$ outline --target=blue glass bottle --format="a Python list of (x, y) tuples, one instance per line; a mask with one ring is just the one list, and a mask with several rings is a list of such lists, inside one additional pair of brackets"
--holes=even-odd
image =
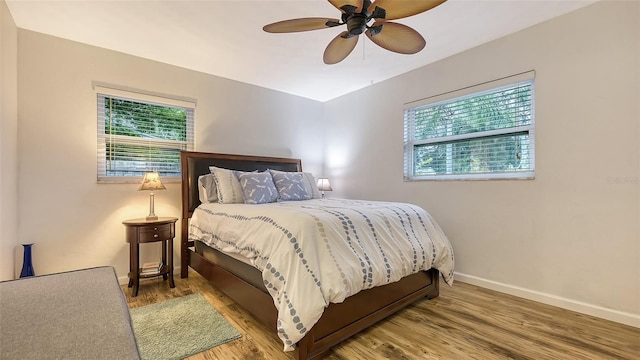
[(23, 266), (21, 271), (20, 278), (26, 277), (33, 276), (35, 275), (32, 263), (32, 255), (31, 251), (32, 247), (33, 244), (22, 244), (24, 248)]

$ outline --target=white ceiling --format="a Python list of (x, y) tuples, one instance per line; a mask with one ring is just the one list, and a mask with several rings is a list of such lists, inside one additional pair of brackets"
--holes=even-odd
[(425, 49), (414, 55), (401, 55), (381, 49), (363, 35), (351, 55), (337, 65), (325, 65), (322, 60), (324, 49), (335, 36), (345, 30), (345, 26), (291, 34), (273, 34), (262, 31), (264, 25), (281, 20), (303, 17), (320, 17), (339, 18), (341, 13), (326, 0), (252, 0), (238, 1), (202, 0), (5, 0), (18, 27), (203, 72), (324, 102), (447, 57), (457, 53), (590, 4), (598, 0), (451, 0), (427, 12), (395, 21), (413, 27), (428, 40)]

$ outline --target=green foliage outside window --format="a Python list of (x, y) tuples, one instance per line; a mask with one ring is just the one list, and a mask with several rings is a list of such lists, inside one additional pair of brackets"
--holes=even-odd
[(115, 98), (105, 98), (105, 118), (110, 119), (109, 126), (105, 126), (105, 133), (113, 135), (123, 135), (135, 137), (172, 140), (181, 141), (186, 141), (186, 119), (187, 117), (185, 108), (170, 107), (163, 105), (156, 105)]
[(532, 99), (532, 83), (523, 84), (472, 95), (443, 102), (405, 110), (405, 141), (412, 153), (412, 159), (405, 157), (405, 161), (411, 161), (412, 173), (404, 177), (428, 177), (438, 175), (499, 173), (514, 173), (532, 170), (532, 163), (530, 138), (533, 122)]
[(174, 106), (137, 101), (98, 94), (98, 105), (99, 131), (102, 125), (103, 131), (101, 136), (99, 133), (99, 145), (104, 146), (104, 169), (103, 178), (114, 177), (138, 177), (143, 175), (145, 171), (158, 171), (162, 177), (180, 177), (180, 151), (190, 149), (193, 141), (193, 135), (188, 135), (189, 121), (193, 121), (193, 109)]

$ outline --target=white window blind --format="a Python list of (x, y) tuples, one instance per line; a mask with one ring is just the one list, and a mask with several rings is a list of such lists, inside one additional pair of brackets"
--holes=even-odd
[(195, 102), (186, 101), (108, 88), (96, 87), (97, 97), (97, 142), (98, 146), (97, 153), (98, 172), (97, 176), (98, 182), (139, 182), (146, 171), (156, 171), (167, 181), (180, 180), (180, 150), (194, 150), (194, 130)]
[(534, 120), (534, 86), (533, 71), (514, 76), (440, 95), (409, 105), (404, 112), (404, 151), (405, 155), (404, 180), (523, 178), (533, 178), (535, 169)]

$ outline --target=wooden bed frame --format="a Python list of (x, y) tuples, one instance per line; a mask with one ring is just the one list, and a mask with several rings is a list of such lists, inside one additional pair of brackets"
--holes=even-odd
[[(236, 170), (247, 171), (272, 169), (286, 171), (302, 171), (301, 163), (298, 159), (192, 152), (182, 151), (181, 155), (182, 177), (181, 264), (181, 278), (187, 278), (189, 266), (207, 279), (215, 286), (251, 313), (259, 320), (272, 328), (276, 331), (277, 311), (272, 298), (263, 287), (258, 286), (250, 278), (261, 274), (259, 270), (231, 258), (238, 264), (230, 267), (228, 262), (216, 262), (196, 251), (194, 242), (188, 240), (188, 228), (189, 220), (195, 209), (200, 203), (198, 196), (198, 176), (210, 173), (209, 166), (216, 166)], [(406, 277), (395, 283), (366, 290), (347, 298), (344, 302), (328, 306), (320, 319), (296, 346), (295, 355), (296, 360), (320, 359), (335, 345), (399, 310), (424, 297), (433, 298), (439, 296), (439, 272), (433, 268)]]

